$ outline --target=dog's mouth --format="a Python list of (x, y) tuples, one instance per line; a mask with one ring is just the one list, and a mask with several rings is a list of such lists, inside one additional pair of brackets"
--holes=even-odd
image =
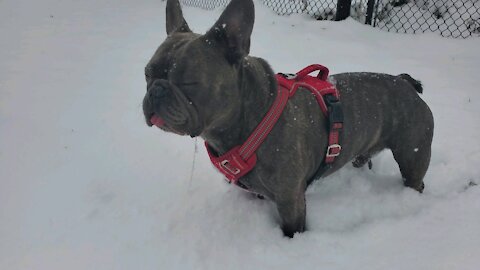
[(153, 125), (157, 126), (159, 128), (163, 127), (165, 124), (165, 120), (164, 120), (160, 117), (156, 115), (154, 115), (150, 117), (150, 123)]
[(151, 116), (149, 120), (149, 126), (155, 126), (167, 132), (171, 132), (180, 135), (187, 135), (187, 133), (182, 131), (178, 130), (172, 126), (167, 123), (164, 119), (159, 116), (154, 114), (154, 115)]
[(155, 126), (160, 129), (164, 131), (174, 133), (178, 135), (189, 135), (193, 137), (199, 136), (202, 130), (201, 123), (198, 117), (198, 112), (197, 114), (193, 107), (188, 110), (184, 111), (185, 108), (179, 108), (175, 109), (174, 107), (166, 105), (161, 107), (157, 112), (153, 112), (149, 114), (146, 114), (146, 121), (148, 126)]

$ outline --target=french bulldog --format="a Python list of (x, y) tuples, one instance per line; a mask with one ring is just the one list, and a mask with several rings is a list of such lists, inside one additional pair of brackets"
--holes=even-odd
[[(404, 185), (420, 192), (424, 189), (423, 178), (429, 166), (434, 125), (431, 110), (419, 96), (422, 91), (421, 83), (405, 73), (397, 76), (362, 72), (330, 75), (328, 79), (339, 91), (344, 116), (343, 129), (341, 133), (342, 151), (332, 165), (325, 166), (324, 161), (328, 135), (325, 119), (312, 93), (301, 89), (289, 101), (275, 126), (257, 152), (257, 163), (253, 170), (238, 180), (243, 186), (270, 199), (276, 204), (281, 221), (281, 227), (285, 236), (293, 237), (295, 233), (305, 231), (306, 214), (305, 190), (312, 181), (331, 174), (353, 161), (354, 166), (360, 167), (369, 162), (370, 158), (383, 149), (390, 149), (400, 169)], [(250, 40), (254, 22), (254, 5), (252, 0), (231, 0), (215, 24), (203, 35), (192, 32), (184, 18), (178, 0), (168, 0), (166, 8), (166, 39), (155, 52), (145, 69), (147, 91), (143, 101), (143, 109), (148, 127), (155, 125), (166, 131), (182, 135), (199, 136), (206, 140), (213, 150), (221, 154), (244, 142), (266, 114), (277, 95), (277, 81), (272, 69), (266, 61), (260, 58), (249, 56)]]

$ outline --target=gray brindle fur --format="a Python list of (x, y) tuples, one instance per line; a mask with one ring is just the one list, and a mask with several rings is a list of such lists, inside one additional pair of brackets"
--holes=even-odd
[[(344, 128), (341, 135), (342, 151), (331, 167), (321, 171), (327, 145), (326, 121), (313, 95), (305, 89), (299, 91), (288, 103), (285, 110), (269, 136), (257, 152), (258, 161), (256, 167), (239, 181), (251, 190), (267, 197), (275, 202), (282, 222), (281, 226), (285, 235), (290, 237), (305, 230), (306, 205), (304, 192), (311, 180), (332, 174), (351, 161), (357, 168), (367, 163), (373, 155), (384, 149), (390, 149), (399, 166), (405, 185), (422, 193), (424, 187), (423, 178), (429, 165), (433, 132), (433, 117), (429, 108), (418, 94), (422, 92), (421, 84), (406, 74), (395, 76), (376, 73), (343, 73), (330, 76), (329, 80), (335, 84), (340, 93), (344, 116)], [(168, 36), (157, 50), (145, 69), (147, 91), (142, 105), (147, 123), (151, 127), (150, 118), (155, 114), (165, 120), (164, 130), (182, 135), (201, 136), (220, 154), (244, 142), (269, 109), (276, 96), (277, 84), (272, 70), (266, 61), (260, 58), (249, 56), (250, 38), (254, 21), (254, 8), (252, 0), (232, 0), (213, 27), (204, 35), (192, 33), (183, 16), (178, 0), (168, 0), (166, 11), (166, 27)]]

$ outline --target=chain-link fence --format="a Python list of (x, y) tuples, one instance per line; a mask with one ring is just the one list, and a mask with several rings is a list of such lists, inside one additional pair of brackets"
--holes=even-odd
[(474, 35), (479, 37), (480, 31), (480, 1), (476, 0), (438, 0), (434, 1), (428, 0), (404, 0), (386, 1), (377, 1), (373, 25), (377, 27), (391, 31), (406, 33), (433, 32), (439, 32), (442, 36), (458, 38), (459, 37), (465, 38)]
[(181, 3), (188, 6), (191, 6), (200, 8), (210, 10), (214, 9), (218, 7), (225, 6), (231, 1), (229, 0), (180, 0)]
[[(472, 36), (480, 36), (480, 0), (366, 0), (351, 0), (350, 16), (363, 23), (367, 23), (385, 30), (403, 33), (413, 33), (436, 32), (446, 37), (459, 37), (464, 38)], [(337, 12), (337, 0), (263, 0), (263, 3), (279, 15), (288, 15), (296, 13), (304, 13), (309, 15), (318, 20), (334, 20)], [(208, 9), (212, 9), (226, 5), (230, 0), (181, 0), (182, 4)]]

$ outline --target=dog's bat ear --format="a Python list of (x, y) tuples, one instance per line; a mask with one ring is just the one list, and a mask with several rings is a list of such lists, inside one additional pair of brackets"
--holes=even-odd
[(213, 40), (218, 43), (223, 50), (227, 59), (231, 64), (236, 63), (244, 57), (248, 55), (250, 48), (250, 39), (254, 22), (254, 5), (252, 0), (232, 0), (223, 12), (220, 17), (211, 29), (205, 35), (206, 39)]
[(183, 16), (182, 10), (180, 4), (178, 0), (169, 0), (167, 1), (166, 10), (166, 30), (168, 35), (169, 35), (174, 32), (191, 32), (191, 31)]

